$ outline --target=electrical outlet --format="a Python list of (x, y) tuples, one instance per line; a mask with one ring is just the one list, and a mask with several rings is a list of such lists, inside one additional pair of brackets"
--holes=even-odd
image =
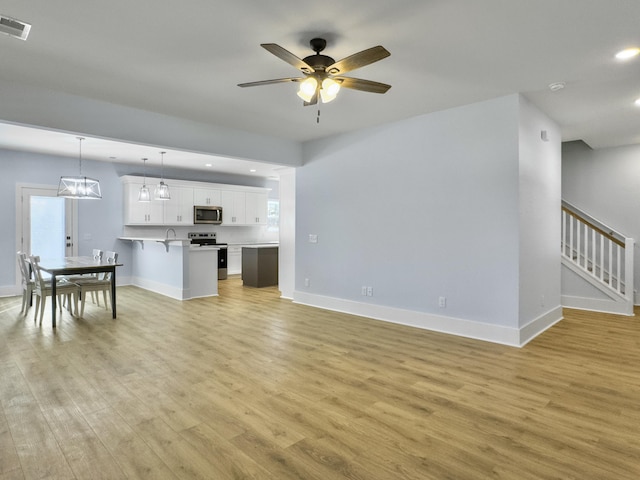
[(446, 297), (442, 296), (440, 296), (438, 300), (438, 304), (439, 308), (445, 308), (446, 306)]
[(318, 235), (316, 234), (309, 234), (308, 239), (309, 243), (318, 243)]
[(371, 286), (368, 286), (367, 289), (367, 296), (373, 296), (373, 290)]
[(362, 286), (361, 289), (361, 295), (363, 296), (367, 296), (367, 288), (366, 286)]
[(305, 278), (304, 281), (304, 285), (305, 287), (309, 287), (310, 285), (310, 280), (309, 278)]

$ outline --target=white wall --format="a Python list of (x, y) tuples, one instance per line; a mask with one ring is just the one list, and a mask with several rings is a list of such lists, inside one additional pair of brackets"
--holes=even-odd
[[(634, 278), (640, 279), (640, 253), (638, 245), (640, 234), (640, 145), (634, 145), (594, 150), (582, 142), (578, 141), (562, 144), (562, 198), (625, 236), (636, 239), (634, 273)], [(635, 304), (639, 303), (636, 293)]]
[(295, 169), (287, 169), (284, 171), (280, 172), (280, 183), (279, 187), (280, 199), (279, 251), (279, 287), (282, 297), (292, 299), (295, 288), (295, 250), (296, 244), (295, 215), (296, 209), (295, 200), (296, 194)]
[[(520, 235), (519, 174), (520, 97), (515, 95), (410, 119), (385, 126), (305, 144), (303, 167), (297, 169), (296, 227), (297, 235), (295, 300), (375, 316), (375, 306), (393, 310), (377, 316), (403, 316), (400, 310), (425, 313), (429, 318), (400, 322), (428, 327), (437, 319), (438, 329), (464, 334), (468, 321), (486, 326), (486, 335), (475, 332), (471, 336), (487, 337), (514, 334), (520, 326), (519, 285)], [(362, 297), (360, 286), (373, 286), (373, 297)], [(439, 296), (446, 296), (446, 308), (438, 308)], [(559, 301), (559, 276), (557, 290), (548, 301)], [(309, 234), (318, 235), (318, 243), (307, 242)], [(534, 118), (535, 114), (528, 112), (523, 119)], [(535, 159), (532, 151), (528, 164)]]
[[(520, 261), (519, 326), (523, 327), (551, 311), (555, 311), (561, 303), (561, 261), (559, 243), (561, 236), (560, 216), (561, 192), (561, 133), (559, 127), (523, 97), (520, 98), (520, 150), (519, 154), (520, 182)], [(542, 139), (542, 131), (546, 131), (547, 141)]]
[(0, 80), (1, 121), (85, 134), (93, 136), (190, 151), (296, 166), (301, 163), (301, 145), (296, 142), (235, 130), (220, 126), (214, 126), (79, 96)]

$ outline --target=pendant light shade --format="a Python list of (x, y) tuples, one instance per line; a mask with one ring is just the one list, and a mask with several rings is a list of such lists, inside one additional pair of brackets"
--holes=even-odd
[(102, 199), (99, 181), (82, 175), (82, 145), (83, 137), (76, 137), (79, 141), (79, 176), (64, 176), (60, 178), (57, 196), (74, 199)]
[(142, 160), (144, 163), (144, 179), (142, 187), (140, 189), (138, 197), (138, 201), (141, 202), (150, 202), (151, 198), (149, 189), (146, 185), (146, 164), (147, 158), (143, 158)]
[(163, 160), (165, 152), (161, 152), (161, 180), (159, 184), (155, 188), (154, 196), (156, 200), (170, 200), (170, 193), (168, 185), (164, 183), (163, 170)]

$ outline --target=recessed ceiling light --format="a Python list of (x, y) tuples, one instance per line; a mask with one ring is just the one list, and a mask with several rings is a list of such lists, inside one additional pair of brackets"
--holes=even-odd
[(565, 89), (565, 83), (563, 82), (556, 82), (549, 84), (548, 87), (552, 92), (555, 92), (563, 89), (564, 87)]
[(639, 98), (637, 99), (636, 99), (634, 103), (635, 103), (636, 106), (640, 107), (640, 98)]
[(258, 170), (254, 169), (250, 169), (251, 174), (252, 173), (254, 173)]
[(212, 164), (211, 163), (207, 163), (206, 165), (205, 163), (205, 167), (212, 167)]
[(615, 56), (617, 59), (622, 60), (626, 60), (634, 57), (640, 54), (640, 48), (634, 47), (632, 48), (628, 48), (618, 52)]

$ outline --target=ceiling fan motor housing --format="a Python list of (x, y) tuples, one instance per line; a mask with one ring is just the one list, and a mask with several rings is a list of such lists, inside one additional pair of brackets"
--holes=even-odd
[(327, 67), (335, 63), (334, 59), (328, 56), (320, 54), (311, 55), (304, 58), (303, 61), (314, 69), (316, 72), (321, 71), (325, 71)]

